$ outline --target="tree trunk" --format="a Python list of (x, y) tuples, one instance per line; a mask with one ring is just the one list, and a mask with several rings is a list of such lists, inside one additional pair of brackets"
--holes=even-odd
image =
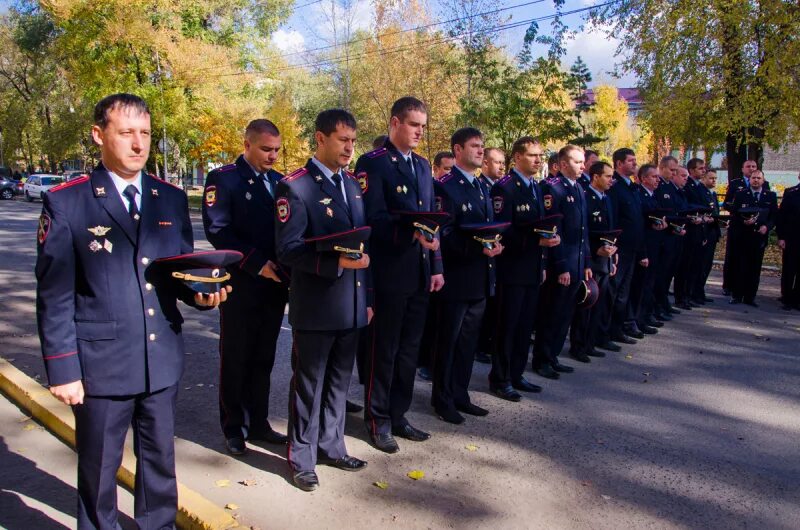
[(738, 136), (732, 133), (728, 133), (726, 137), (726, 155), (728, 170), (728, 181), (742, 177), (742, 166), (747, 157), (746, 146), (740, 144)]

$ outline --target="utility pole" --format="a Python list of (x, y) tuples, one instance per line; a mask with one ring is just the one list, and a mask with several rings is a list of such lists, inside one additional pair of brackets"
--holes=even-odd
[(156, 50), (157, 69), (161, 99), (163, 118), (163, 150), (162, 148), (163, 156), (163, 166), (164, 180), (168, 182), (168, 156), (167, 152), (169, 147), (167, 139), (166, 118), (166, 110), (164, 102), (163, 83), (162, 74), (160, 64), (160, 59), (158, 50)]

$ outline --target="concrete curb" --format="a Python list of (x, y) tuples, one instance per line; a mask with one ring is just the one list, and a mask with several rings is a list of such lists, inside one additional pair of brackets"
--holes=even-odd
[[(71, 448), (75, 448), (74, 418), (70, 408), (53, 397), (47, 389), (26, 375), (4, 359), (0, 359), (0, 391), (18, 406), (24, 410), (49, 431)], [(225, 510), (178, 482), (178, 501), (177, 528), (184, 530), (225, 530), (238, 527), (237, 521)], [(135, 465), (135, 457), (131, 447), (126, 446), (122, 464), (117, 474), (118, 483), (132, 491), (134, 487)]]

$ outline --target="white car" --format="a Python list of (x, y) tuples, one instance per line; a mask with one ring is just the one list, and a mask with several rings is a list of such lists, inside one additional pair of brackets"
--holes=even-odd
[(64, 178), (58, 175), (40, 174), (33, 174), (28, 177), (23, 187), (23, 194), (26, 200), (30, 202), (37, 198), (41, 200), (47, 190), (64, 182)]

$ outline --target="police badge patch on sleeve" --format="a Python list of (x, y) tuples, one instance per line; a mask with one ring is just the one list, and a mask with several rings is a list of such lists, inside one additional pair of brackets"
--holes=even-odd
[(207, 186), (204, 196), (205, 203), (207, 207), (213, 207), (216, 202), (216, 186)]
[(438, 212), (442, 212), (443, 210), (442, 197), (440, 196), (435, 196), (435, 211)]
[(37, 233), (37, 240), (39, 244), (43, 244), (45, 241), (50, 229), (51, 225), (51, 219), (46, 213), (42, 213), (39, 219), (39, 223)]
[(498, 195), (493, 198), (493, 205), (494, 213), (497, 214), (501, 213), (503, 209), (504, 203), (504, 199), (502, 196)]
[(290, 217), (290, 208), (288, 199), (284, 197), (280, 197), (276, 202), (276, 209), (279, 221), (283, 223), (287, 222)]
[(368, 176), (366, 172), (362, 171), (356, 175), (356, 178), (361, 188), (363, 194), (367, 191), (368, 187)]
[(549, 195), (549, 194), (544, 196), (544, 208), (548, 210), (552, 208), (552, 195)]

